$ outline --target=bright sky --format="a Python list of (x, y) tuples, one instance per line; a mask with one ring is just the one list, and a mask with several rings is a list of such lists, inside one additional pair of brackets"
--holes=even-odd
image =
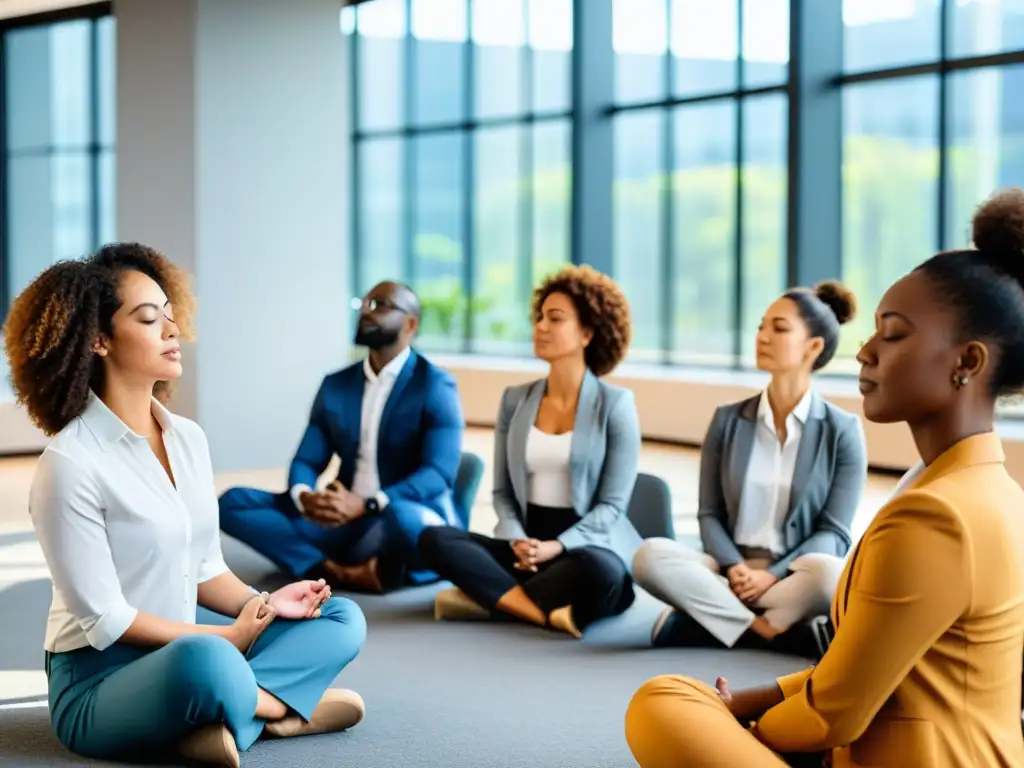
[[(529, 45), (542, 50), (570, 50), (572, 46), (572, 0), (473, 0), (472, 30), (468, 29), (466, 0), (412, 0), (411, 32), (419, 39), (460, 42), (471, 33), (474, 41), (483, 45)], [(616, 52), (662, 54), (668, 45), (678, 57), (731, 60), (737, 57), (738, 3), (727, 0), (613, 0), (613, 42)], [(784, 62), (788, 59), (789, 0), (742, 0), (744, 17), (743, 56), (751, 61)], [(848, 27), (913, 17), (916, 13), (933, 13), (938, 0), (843, 0), (844, 22)], [(358, 25), (360, 34), (374, 37), (399, 38), (406, 34), (405, 0), (376, 0), (359, 6)], [(342, 29), (347, 33), (353, 31), (353, 8), (342, 13)], [(1004, 0), (956, 0), (957, 5), (982, 4), (999, 6)], [(667, 10), (672, 7), (670, 30)]]

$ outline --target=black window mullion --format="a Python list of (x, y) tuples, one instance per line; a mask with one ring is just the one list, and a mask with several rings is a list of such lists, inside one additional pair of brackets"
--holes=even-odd
[[(475, 238), (476, 202), (476, 172), (475, 131), (465, 129), (461, 134), (463, 150), (463, 182), (462, 186), (463, 232), (462, 284), (465, 298), (463, 326), (462, 352), (471, 352), (474, 335), (475, 262), (476, 256)], [(466, 0), (467, 33), (464, 48), (463, 106), (465, 119), (469, 120), (475, 116), (475, 58), (476, 47), (472, 37), (473, 7), (471, 0)]]
[(91, 200), (89, 225), (91, 246), (96, 249), (100, 244), (100, 139), (99, 93), (100, 89), (99, 64), (99, 25), (97, 19), (89, 21), (89, 71), (90, 93), (89, 106), (90, 138), (88, 154), (90, 195)]
[(936, 248), (940, 250), (945, 249), (947, 236), (945, 223), (949, 212), (949, 205), (947, 185), (948, 179), (948, 116), (949, 111), (948, 88), (948, 67), (951, 27), (951, 15), (954, 11), (952, 3), (947, 0), (942, 0), (940, 9), (939, 34), (940, 49), (939, 84), (939, 100), (937, 114), (938, 123), (936, 132), (938, 147), (937, 218), (935, 223), (937, 228)]
[[(411, 285), (415, 283), (415, 269), (414, 246), (416, 219), (413, 205), (416, 181), (416, 139), (407, 136), (403, 142), (403, 188), (401, 193), (402, 205), (403, 280)], [(403, 102), (402, 124), (407, 127), (413, 123), (415, 112), (415, 63), (416, 45), (412, 30), (413, 13), (413, 0), (405, 0), (406, 32), (404, 43), (404, 73), (402, 86)]]
[[(734, 132), (734, 172), (735, 176), (734, 199), (733, 288), (733, 312), (732, 316), (733, 336), (733, 367), (740, 368), (743, 340), (743, 215), (743, 167), (744, 161), (743, 144), (745, 99), (740, 95), (736, 100), (734, 110), (735, 117)], [(736, 79), (737, 87), (741, 92), (745, 85), (745, 60), (743, 54), (743, 30), (744, 0), (736, 0), (737, 8), (737, 42)]]
[(350, 198), (350, 267), (349, 271), (351, 280), (350, 293), (354, 296), (362, 293), (362, 244), (361, 197), (360, 193), (362, 166), (360, 152), (363, 142), (358, 138), (361, 125), (359, 77), (358, 68), (360, 63), (359, 46), (358, 17), (362, 10), (353, 7), (355, 16), (352, 34), (349, 38), (349, 75), (351, 128), (353, 136), (351, 158), (351, 167), (349, 188)]
[[(661, 109), (662, 114), (661, 129), (662, 133), (661, 156), (662, 183), (660, 200), (661, 208), (660, 276), (661, 280), (661, 357), (664, 364), (671, 363), (673, 350), (676, 342), (675, 325), (677, 292), (674, 266), (676, 254), (674, 219), (675, 187), (675, 107), (670, 105)], [(666, 4), (666, 47), (663, 59), (663, 73), (664, 97), (667, 104), (675, 94), (675, 64), (671, 44), (673, 13), (673, 3), (669, 0), (664, 0)]]

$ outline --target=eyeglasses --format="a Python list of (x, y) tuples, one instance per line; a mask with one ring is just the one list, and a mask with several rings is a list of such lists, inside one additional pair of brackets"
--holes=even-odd
[(407, 310), (388, 300), (382, 299), (367, 299), (353, 298), (351, 302), (351, 308), (356, 311), (362, 311), (364, 308), (373, 314), (379, 310), (386, 311), (395, 311), (407, 313)]

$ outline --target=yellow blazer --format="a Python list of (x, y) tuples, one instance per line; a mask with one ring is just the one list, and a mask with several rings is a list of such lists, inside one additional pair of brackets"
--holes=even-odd
[(1003, 449), (996, 434), (986, 433), (961, 440), (926, 468), (880, 510), (846, 564), (831, 606), (836, 633), (831, 647), (816, 667), (778, 680), (786, 699), (766, 713), (754, 728), (760, 741), (781, 753), (831, 751), (835, 768), (1019, 768), (1024, 765), (1024, 737), (1021, 730), (1021, 681), (1024, 646), (1024, 492), (1005, 470)]

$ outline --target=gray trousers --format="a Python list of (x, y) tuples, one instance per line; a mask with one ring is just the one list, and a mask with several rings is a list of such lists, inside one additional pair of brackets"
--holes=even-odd
[[(842, 558), (820, 554), (803, 555), (790, 563), (790, 573), (775, 584), (754, 602), (745, 605), (733, 592), (726, 578), (719, 573), (719, 566), (713, 558), (676, 541), (664, 538), (647, 539), (636, 552), (633, 562), (633, 577), (636, 582), (661, 601), (688, 614), (727, 647), (732, 647), (749, 628), (757, 615), (762, 615), (773, 627), (783, 632), (803, 619), (828, 613), (844, 564)], [(764, 561), (748, 563), (753, 567), (764, 567)]]

